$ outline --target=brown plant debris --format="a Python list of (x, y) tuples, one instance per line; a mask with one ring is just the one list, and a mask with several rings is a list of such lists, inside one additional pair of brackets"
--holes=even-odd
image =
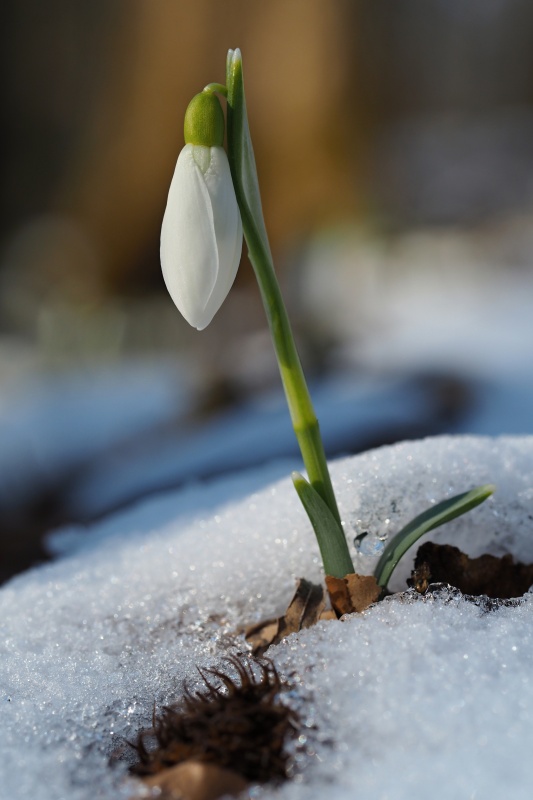
[(278, 643), (290, 634), (312, 626), (321, 619), (328, 619), (335, 618), (335, 614), (325, 610), (325, 595), (323, 586), (309, 582), (305, 579), (299, 579), (295, 593), (284, 615), (280, 617), (266, 620), (250, 627), (245, 630), (245, 638), (252, 648), (253, 655), (258, 656), (262, 655), (270, 645)]
[(379, 599), (382, 591), (374, 576), (364, 576), (355, 573), (347, 575), (341, 579), (328, 575), (325, 580), (333, 608), (339, 617), (345, 614), (363, 611)]
[(449, 545), (439, 545), (428, 541), (418, 549), (410, 583), (419, 593), (424, 593), (431, 583), (447, 583), (459, 589), (465, 595), (485, 595), (491, 598), (509, 599), (522, 596), (533, 583), (533, 564), (515, 563), (512, 556), (508, 554), (500, 558), (487, 554), (472, 559), (456, 547)]
[(236, 772), (210, 763), (190, 760), (164, 770), (152, 776), (146, 777), (142, 780), (147, 787), (159, 790), (158, 799), (163, 800), (215, 800), (224, 795), (235, 796), (244, 791), (250, 783)]
[[(233, 781), (240, 791), (246, 782), (262, 782), (285, 779), (288, 757), (284, 748), (286, 740), (296, 730), (298, 721), (297, 714), (281, 703), (278, 696), (284, 686), (273, 664), (267, 661), (246, 664), (235, 657), (227, 660), (237, 674), (237, 679), (218, 669), (199, 670), (206, 687), (192, 692), (186, 688), (181, 702), (164, 708), (159, 716), (154, 715), (152, 728), (141, 732), (133, 746), (140, 760), (130, 769), (133, 774), (143, 777), (148, 776), (149, 786), (157, 785), (169, 799), (174, 796), (206, 800), (228, 793), (227, 788), (222, 788), (219, 794), (187, 794), (183, 786), (188, 782), (209, 786), (215, 771), (191, 767), (192, 763), (222, 767), (220, 787)], [(191, 769), (174, 770), (175, 766), (187, 764)], [(174, 795), (168, 793), (173, 785)]]

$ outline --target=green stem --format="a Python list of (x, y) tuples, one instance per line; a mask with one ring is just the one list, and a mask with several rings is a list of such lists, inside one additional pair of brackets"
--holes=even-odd
[(218, 83), (210, 83), (204, 87), (203, 92), (218, 93), (227, 98), (227, 88), (225, 85)]
[(297, 438), (310, 483), (326, 503), (340, 526), (341, 521), (330, 477), (318, 423), (294, 340), (289, 320), (270, 257), (262, 247), (253, 222), (247, 213), (241, 198), (237, 195), (242, 217), (244, 234), (248, 247), (250, 260), (255, 271), (274, 345), (277, 360), (295, 434)]
[(325, 502), (339, 526), (339, 532), (344, 539), (339, 513), (328, 469), (318, 423), (300, 362), (290, 324), (276, 277), (261, 210), (260, 198), (251, 142), (249, 138), (242, 77), (242, 64), (239, 51), (235, 52), (228, 60), (228, 112), (227, 117), (229, 161), (238, 203), (241, 213), (244, 235), (248, 246), (250, 259), (256, 275), (273, 341), (285, 393), (294, 429), (311, 485)]

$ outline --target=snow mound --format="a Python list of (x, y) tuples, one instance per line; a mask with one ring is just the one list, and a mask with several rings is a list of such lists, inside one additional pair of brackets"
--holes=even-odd
[[(196, 490), (197, 508), (180, 494), (162, 497), (82, 532), (69, 531), (62, 537), (64, 558), (12, 580), (0, 592), (1, 620), (0, 701), (2, 705), (2, 753), (0, 781), (5, 797), (38, 800), (114, 798), (134, 796), (138, 785), (125, 779), (125, 766), (110, 767), (108, 758), (150, 722), (153, 703), (163, 704), (179, 698), (185, 679), (192, 685), (198, 680), (197, 666), (221, 666), (223, 657), (245, 647), (235, 629), (282, 611), (292, 594), (296, 577), (321, 580), (317, 545), (289, 478), (271, 484), (267, 468), (260, 473), (220, 481)], [(435, 799), (529, 797), (533, 778), (529, 741), (533, 715), (533, 599), (527, 594), (522, 605), (489, 613), (456, 597), (410, 602), (395, 598), (341, 622), (326, 622), (289, 638), (268, 652), (282, 673), (293, 677), (289, 699), (305, 719), (291, 781), (278, 788), (262, 787), (256, 796), (314, 800), (328, 790), (336, 798), (405, 800), (426, 791)], [(533, 561), (533, 437), (510, 438), (440, 437), (380, 449), (332, 463), (332, 474), (346, 531), (358, 571), (370, 572), (385, 538), (431, 504), (482, 483), (497, 483), (495, 496), (468, 515), (432, 533), (429, 538), (456, 544), (472, 555), (509, 552), (523, 561)], [(366, 530), (366, 552), (357, 552), (352, 540)], [(409, 562), (400, 566), (396, 579), (397, 589), (410, 571)]]

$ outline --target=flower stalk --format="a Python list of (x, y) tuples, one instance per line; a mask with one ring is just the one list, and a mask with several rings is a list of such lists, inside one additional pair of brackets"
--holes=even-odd
[[(276, 276), (263, 217), (256, 167), (248, 124), (244, 91), (241, 54), (238, 50), (228, 52), (227, 69), (227, 135), (229, 163), (250, 259), (257, 279), (271, 334), (293, 427), (309, 478), (309, 484), (299, 475), (292, 478), (316, 532), (318, 527), (328, 542), (328, 548), (320, 547), (326, 573), (339, 578), (354, 571), (342, 526), (328, 468), (318, 422), (313, 406)], [(330, 513), (317, 518), (312, 514), (316, 504), (306, 502), (309, 493), (305, 484), (322, 500)]]

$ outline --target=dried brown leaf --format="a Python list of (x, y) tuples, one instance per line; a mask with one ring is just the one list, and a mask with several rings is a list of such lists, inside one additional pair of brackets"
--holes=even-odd
[(284, 615), (276, 619), (271, 619), (248, 628), (245, 633), (246, 640), (251, 644), (253, 655), (260, 655), (272, 644), (276, 644), (290, 634), (312, 626), (321, 619), (330, 617), (323, 617), (325, 604), (324, 590), (321, 585), (314, 584), (304, 579), (299, 579), (295, 593)]
[(278, 634), (281, 617), (275, 619), (270, 619), (249, 627), (245, 631), (245, 638), (252, 648), (252, 652), (254, 656), (262, 655), (274, 641)]
[(510, 554), (498, 557), (486, 553), (476, 558), (471, 558), (456, 547), (427, 542), (418, 549), (411, 583), (420, 593), (424, 593), (430, 583), (448, 583), (459, 589), (465, 595), (486, 595), (490, 597), (507, 599), (522, 596), (533, 583), (533, 565), (514, 561)]
[(312, 626), (318, 621), (321, 613), (324, 609), (325, 603), (324, 591), (321, 585), (311, 583), (305, 579), (299, 579), (296, 591), (290, 603), (284, 616), (281, 620), (278, 635), (282, 638), (290, 634)]
[(326, 584), (333, 608), (339, 617), (345, 614), (363, 611), (379, 598), (382, 591), (374, 576), (363, 576), (352, 572), (341, 579), (326, 575)]

